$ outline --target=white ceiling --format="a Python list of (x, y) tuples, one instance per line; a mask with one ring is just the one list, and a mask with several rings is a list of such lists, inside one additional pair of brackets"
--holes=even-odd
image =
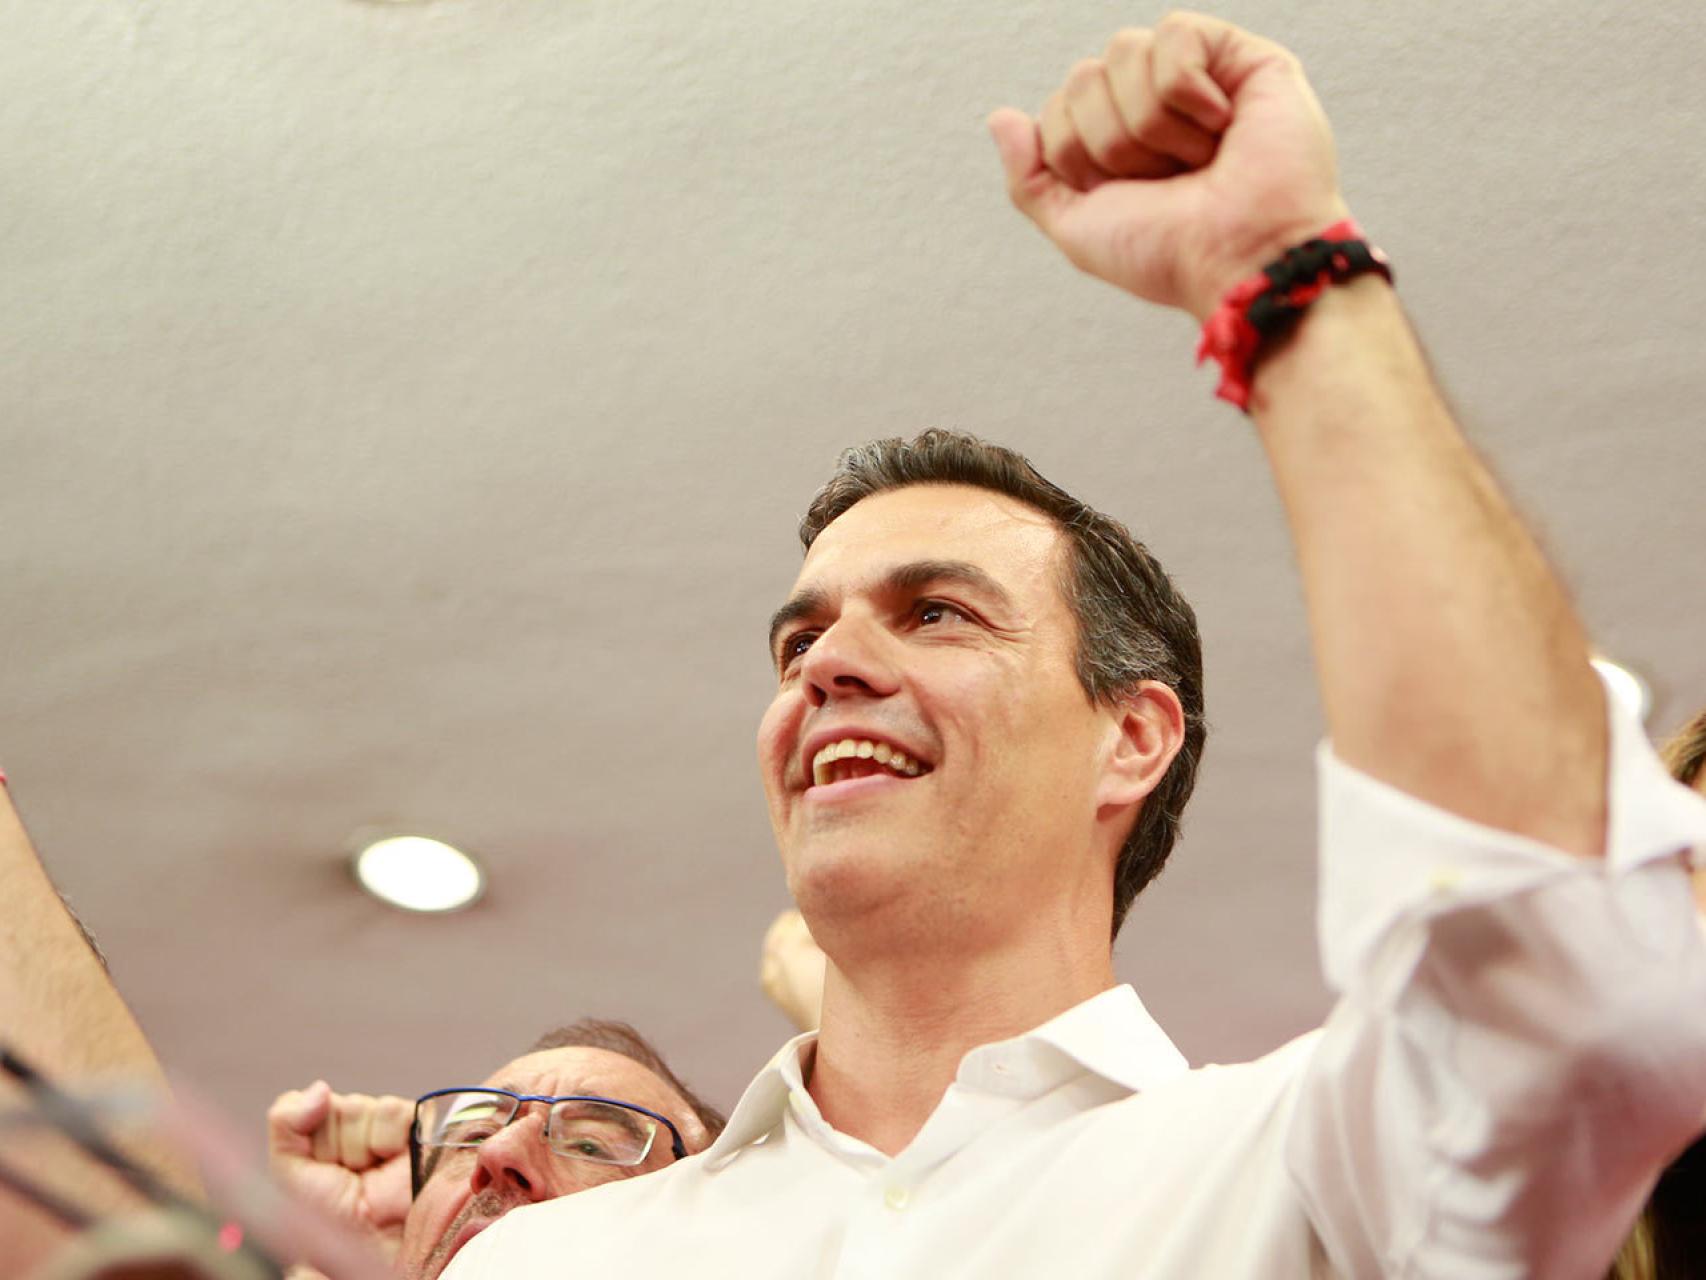
[[(795, 518), (842, 444), (947, 423), (1000, 439), (1143, 532), (1196, 601), (1206, 635), (1212, 738), (1186, 841), (1128, 925), (1119, 964), (1196, 1061), (1251, 1054), (1312, 1023), (1326, 1006), (1312, 954), (1310, 746), (1319, 728), (1291, 557), (1250, 431), (1190, 365), (1190, 328), (1074, 275), (1009, 207), (980, 119), (997, 104), (1037, 105), (1072, 62), (1148, 11), (1118, 3), (760, 0), (736, 7), (637, 0), (242, 0), (13, 0), (0, 44), (0, 257), (10, 301), (0, 328), (0, 753), (51, 867), (107, 947), (117, 977), (168, 1061), (255, 1121), (272, 1093), (324, 1073), (343, 1087), (408, 1092), (484, 1075), (548, 1024), (591, 1012), (630, 1017), (724, 1105), (786, 1033), (754, 982), (761, 929), (785, 900), (752, 763), (752, 732), (769, 687), (761, 627), (796, 570)], [(1706, 700), (1701, 598), (1706, 211), (1699, 0), (1573, 8), (1534, 1), (1324, 5), (1241, 0), (1223, 11), (1299, 48), (1338, 127), (1352, 207), (1396, 260), (1403, 291), (1476, 438), (1540, 524), (1603, 645), (1653, 678), (1661, 728)], [(449, 919), (391, 913), (352, 889), (343, 849), (359, 827), (424, 829), (482, 852), (495, 880), (480, 908)]]

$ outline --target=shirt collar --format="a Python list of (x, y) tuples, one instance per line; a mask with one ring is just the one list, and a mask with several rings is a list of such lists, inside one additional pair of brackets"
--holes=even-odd
[(720, 1168), (737, 1153), (773, 1130), (782, 1120), (791, 1090), (803, 1086), (802, 1055), (817, 1042), (817, 1032), (811, 1031), (798, 1036), (786, 1043), (761, 1070), (742, 1095), (722, 1132), (705, 1152), (706, 1165), (713, 1170)]
[[(962, 1076), (976, 1057), (1027, 1044), (1042, 1044), (1060, 1052), (1084, 1070), (1136, 1093), (1188, 1072), (1188, 1063), (1147, 1010), (1131, 986), (1123, 984), (1099, 993), (1016, 1038), (972, 1049), (961, 1062)], [(741, 1096), (724, 1130), (706, 1152), (706, 1165), (713, 1170), (723, 1167), (735, 1154), (773, 1131), (782, 1120), (792, 1091), (804, 1087), (803, 1064), (807, 1049), (816, 1044), (816, 1031), (792, 1038), (765, 1066)]]
[(1145, 1007), (1131, 985), (1121, 983), (1069, 1009), (1025, 1035), (1015, 1038), (1017, 1042), (1034, 1041), (1052, 1046), (1090, 1072), (1136, 1093), (1187, 1073), (1189, 1064)]

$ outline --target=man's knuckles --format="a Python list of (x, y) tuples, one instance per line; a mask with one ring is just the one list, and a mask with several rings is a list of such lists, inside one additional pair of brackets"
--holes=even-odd
[(1103, 61), (1112, 70), (1123, 72), (1137, 68), (1147, 63), (1155, 34), (1150, 30), (1138, 28), (1123, 28), (1110, 38), (1104, 50)]
[(1089, 158), (1110, 175), (1120, 172), (1119, 165), (1132, 161), (1134, 145), (1110, 93), (1102, 63), (1097, 59), (1078, 65), (1088, 69), (1082, 74), (1074, 73), (1064, 86), (1068, 114)]
[(388, 1095), (376, 1099), (371, 1132), (371, 1143), (375, 1157), (381, 1161), (394, 1157), (407, 1149), (410, 1130), (413, 1124), (414, 1112), (413, 1102), (400, 1097)]
[(1154, 155), (1166, 157), (1184, 168), (1201, 168), (1213, 159), (1215, 140), (1174, 115), (1164, 107), (1157, 104), (1135, 123), (1131, 134), (1140, 149)]
[(1068, 185), (1084, 189), (1092, 184), (1095, 167), (1071, 118), (1064, 93), (1056, 91), (1044, 105), (1041, 122), (1042, 157), (1047, 168)]
[(269, 1107), (266, 1115), (269, 1131), (274, 1133), (303, 1132), (307, 1110), (305, 1095), (299, 1091), (289, 1091), (277, 1096)]
[(1103, 60), (1095, 57), (1087, 57), (1076, 62), (1067, 73), (1062, 87), (1069, 99), (1077, 97), (1092, 89), (1103, 80), (1105, 73)]
[(1190, 42), (1206, 52), (1225, 46), (1229, 42), (1249, 42), (1270, 43), (1217, 16), (1193, 10), (1170, 10), (1157, 21), (1153, 30), (1157, 41)]
[(372, 1128), (377, 1099), (365, 1094), (336, 1095), (333, 1105), (337, 1126), (336, 1142), (337, 1158), (345, 1167), (358, 1171), (368, 1169), (375, 1161), (372, 1137)]
[(269, 1123), (302, 1130), (319, 1122), (325, 1099), (311, 1089), (289, 1090), (276, 1097), (266, 1113)]
[(289, 1091), (276, 1097), (267, 1114), (270, 1150), (273, 1158), (306, 1159), (319, 1164), (340, 1166), (353, 1172), (363, 1172), (394, 1158), (406, 1151), (413, 1120), (413, 1103), (395, 1095), (335, 1094), (321, 1083), (304, 1090)]
[(1061, 178), (1083, 190), (1107, 178), (1161, 178), (1210, 162), (1217, 140), (1194, 123), (1167, 108), (1149, 79), (1147, 31), (1129, 30), (1116, 37), (1103, 57), (1077, 62), (1045, 112), (1045, 163)]
[(1075, 114), (1074, 121), (1086, 158), (1104, 175), (1110, 177), (1136, 176), (1151, 158), (1134, 138), (1103, 116), (1089, 116), (1081, 121)]
[(371, 1112), (374, 1100), (369, 1095), (355, 1094), (340, 1094), (333, 1097), (333, 1112), (340, 1126), (347, 1127), (361, 1124)]

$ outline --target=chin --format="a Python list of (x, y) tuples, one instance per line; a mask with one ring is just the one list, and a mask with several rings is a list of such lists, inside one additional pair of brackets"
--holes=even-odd
[(867, 838), (841, 839), (819, 835), (793, 854), (787, 864), (789, 887), (797, 905), (808, 919), (832, 919), (867, 913), (919, 894), (918, 873), (922, 860), (891, 843)]

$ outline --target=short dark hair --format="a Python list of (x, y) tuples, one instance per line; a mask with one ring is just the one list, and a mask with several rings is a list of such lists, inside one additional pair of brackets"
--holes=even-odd
[(720, 1111), (696, 1095), (669, 1067), (661, 1055), (635, 1028), (624, 1022), (593, 1018), (586, 1018), (551, 1030), (540, 1037), (527, 1052), (532, 1053), (564, 1048), (583, 1047), (602, 1049), (628, 1057), (669, 1084), (687, 1104), (706, 1131), (708, 1140), (714, 1140), (726, 1126), (726, 1119)]
[(1191, 793), (1206, 738), (1200, 642), (1194, 611), (1153, 555), (1120, 522), (1092, 508), (1045, 478), (1019, 453), (960, 432), (932, 428), (912, 439), (886, 438), (843, 451), (831, 478), (814, 497), (800, 525), (800, 538), (807, 551), (825, 528), (862, 499), (885, 491), (920, 485), (963, 485), (990, 490), (1018, 500), (1052, 518), (1069, 548), (1059, 588), (1079, 628), (1075, 662), (1078, 679), (1091, 702), (1113, 706), (1145, 679), (1172, 687), (1184, 710), (1184, 742), (1164, 778), (1146, 800), (1116, 862), (1112, 932), (1116, 935), (1138, 893), (1158, 874), (1177, 839), (1183, 810)]

